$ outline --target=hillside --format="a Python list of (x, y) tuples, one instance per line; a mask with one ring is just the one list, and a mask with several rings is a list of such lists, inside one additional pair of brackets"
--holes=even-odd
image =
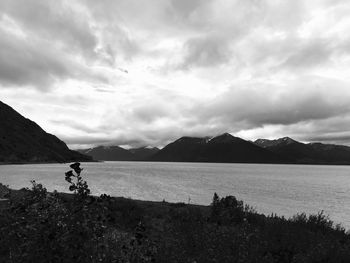
[(94, 148), (83, 150), (78, 150), (79, 152), (87, 155), (92, 157), (92, 158), (96, 160), (113, 161), (125, 161), (132, 160), (133, 156), (133, 154), (119, 146), (99, 146)]
[(147, 147), (133, 148), (128, 150), (123, 148), (119, 146), (99, 146), (93, 148), (87, 149), (83, 149), (77, 150), (81, 153), (90, 156), (95, 160), (110, 161), (136, 161), (147, 160), (160, 149), (156, 148), (157, 147), (151, 148)]
[(135, 148), (129, 149), (129, 153), (130, 151), (133, 155), (134, 160), (147, 160), (152, 156), (158, 152), (160, 150), (156, 147), (142, 147), (138, 148)]
[(96, 160), (115, 161), (152, 161), (175, 162), (202, 162), (225, 163), (279, 163), (302, 164), (350, 164), (350, 147), (346, 146), (317, 143), (305, 143), (299, 142), (289, 137), (285, 137), (273, 140), (263, 139), (259, 139), (254, 142), (248, 141), (231, 135), (228, 132), (215, 137), (182, 137), (167, 145), (162, 149), (147, 147), (125, 149), (119, 146), (100, 146), (93, 148), (78, 151), (91, 157)]
[(299, 142), (288, 137), (284, 137), (275, 140), (259, 139), (254, 142), (257, 145), (263, 148), (271, 151), (292, 163), (319, 164), (350, 164), (350, 147), (338, 145), (317, 143), (309, 143), (307, 144)]
[(203, 138), (187, 137), (183, 137), (169, 144), (151, 157), (151, 161), (166, 161), (189, 162), (211, 162), (234, 163), (279, 163), (284, 162), (284, 159), (273, 153), (250, 142), (237, 137), (235, 137), (227, 133), (226, 133), (210, 139), (207, 137)]
[(46, 132), (34, 122), (24, 117), (9, 106), (0, 101), (0, 163), (11, 163), (34, 162), (60, 162), (83, 161), (89, 161), (91, 158), (69, 149), (66, 144), (55, 136)]

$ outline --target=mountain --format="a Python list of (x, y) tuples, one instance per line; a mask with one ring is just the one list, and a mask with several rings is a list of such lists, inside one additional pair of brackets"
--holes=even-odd
[(7, 163), (38, 162), (61, 162), (84, 161), (90, 161), (91, 157), (86, 156), (74, 151), (70, 150), (65, 143), (53, 135), (45, 132), (43, 129), (34, 122), (24, 117), (9, 106), (0, 101), (0, 162)]
[(350, 164), (350, 147), (338, 145), (317, 143), (309, 143), (307, 144), (299, 142), (288, 137), (284, 137), (276, 140), (259, 139), (254, 142), (257, 145), (261, 147), (271, 151), (285, 159), (290, 163), (313, 164)]
[(99, 146), (91, 149), (78, 150), (79, 152), (87, 155), (91, 157), (96, 160), (113, 161), (134, 161), (147, 160), (160, 149), (157, 148), (147, 147), (134, 148), (127, 150), (119, 146)]
[(186, 137), (182, 137), (177, 140), (167, 145), (151, 157), (150, 160), (155, 161), (183, 162), (188, 162), (201, 161), (201, 153), (203, 146), (206, 142), (207, 138)]
[(233, 163), (279, 163), (284, 162), (284, 159), (270, 151), (260, 147), (250, 142), (237, 137), (235, 137), (227, 133), (223, 134), (213, 138), (203, 137), (205, 138), (187, 137), (183, 137), (169, 144), (152, 156), (150, 160), (155, 161), (165, 161), (188, 162), (210, 162)]
[(289, 162), (307, 162), (307, 160), (311, 158), (312, 154), (306, 145), (300, 142), (294, 140), (288, 137), (285, 137), (274, 140), (259, 139), (254, 142), (257, 145), (261, 147), (269, 150), (277, 154)]
[(83, 150), (78, 150), (80, 153), (85, 154), (92, 157), (94, 160), (115, 161), (128, 161), (133, 159), (133, 154), (127, 150), (121, 147), (117, 146), (99, 146), (94, 148)]
[(257, 139), (254, 143), (259, 146), (265, 148), (276, 146), (287, 145), (293, 144), (298, 142), (289, 137), (284, 137), (275, 140), (261, 139)]
[(133, 158), (135, 160), (147, 160), (152, 156), (160, 150), (156, 147), (141, 147), (139, 148), (135, 148), (129, 149), (129, 153), (130, 152), (134, 155)]
[(154, 148), (150, 147), (146, 147), (134, 148), (127, 150), (119, 146), (99, 146), (97, 147), (88, 149), (78, 150), (81, 153), (90, 156), (95, 160), (106, 161), (143, 161), (147, 160), (154, 154), (160, 150), (154, 146)]
[(346, 146), (330, 144), (315, 143), (311, 143), (307, 145), (311, 148), (314, 153), (315, 159), (319, 160), (320, 163), (337, 164), (350, 164), (350, 147)]
[(289, 163), (312, 164), (350, 164), (350, 147), (345, 146), (317, 143), (312, 143), (306, 144), (287, 137), (280, 138), (275, 140), (259, 139), (254, 142), (247, 141), (227, 133), (212, 138), (208, 137), (182, 137), (167, 145), (162, 149), (148, 147), (134, 148), (128, 150), (118, 146), (99, 146), (94, 148), (77, 151), (92, 157), (96, 160), (117, 161), (155, 161), (178, 162), (205, 162), (228, 163)]

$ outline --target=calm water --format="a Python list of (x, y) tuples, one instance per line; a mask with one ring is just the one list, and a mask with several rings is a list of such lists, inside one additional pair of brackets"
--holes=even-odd
[[(94, 194), (106, 193), (115, 196), (121, 196), (144, 200), (187, 202), (209, 205), (215, 191), (221, 196), (233, 195), (253, 206), (260, 212), (268, 214), (273, 212), (281, 215), (290, 216), (299, 212), (313, 213), (323, 210), (336, 222), (350, 229), (350, 166), (318, 166), (296, 165), (228, 164), (188, 163), (114, 162), (107, 162), (103, 163), (82, 163), (84, 169), (83, 174)], [(43, 184), (49, 190), (67, 191), (67, 184), (64, 180), (64, 174), (68, 169), (68, 164), (42, 164), (38, 165), (6, 165), (0, 166), (0, 182), (16, 189), (30, 186), (29, 180), (34, 180)]]

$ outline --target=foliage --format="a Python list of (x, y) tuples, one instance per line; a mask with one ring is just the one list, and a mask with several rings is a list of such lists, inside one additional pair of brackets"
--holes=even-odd
[(83, 180), (81, 176), (82, 168), (80, 168), (80, 163), (74, 163), (69, 166), (74, 170), (74, 172), (71, 170), (65, 173), (65, 179), (69, 184), (70, 182), (69, 190), (75, 192), (73, 193), (77, 195), (76, 196), (84, 198), (90, 194), (90, 190), (88, 187), (87, 182)]
[(232, 196), (220, 198), (215, 193), (208, 218), (195, 207), (188, 206), (181, 209), (171, 210), (171, 214), (166, 224), (168, 233), (160, 238), (161, 247), (157, 256), (158, 262), (274, 262), (278, 263), (305, 262), (350, 262), (350, 242), (349, 235), (339, 226), (334, 227), (332, 222), (322, 212), (308, 217), (304, 214), (288, 219), (274, 215), (268, 216), (261, 215)]
[[(144, 240), (137, 231), (125, 236), (115, 234), (119, 231), (113, 224), (112, 208), (114, 201), (110, 196), (104, 195), (97, 197), (90, 196), (90, 191), (86, 182), (82, 178), (81, 174), (82, 170), (78, 162), (70, 166), (74, 171), (70, 170), (65, 175), (66, 181), (70, 184), (69, 190), (73, 192), (73, 196), (49, 192), (40, 184), (32, 180), (32, 187), (30, 191), (26, 189), (22, 190), (23, 196), (19, 199), (14, 197), (11, 206), (4, 210), (0, 219), (0, 262), (147, 262), (148, 257), (141, 254), (149, 249), (142, 244)], [(131, 242), (134, 238), (139, 242)], [(138, 253), (131, 253), (127, 251), (135, 251)], [(133, 261), (128, 260), (132, 257)]]
[(256, 213), (253, 208), (248, 205), (244, 205), (243, 201), (237, 200), (235, 196), (227, 196), (220, 199), (218, 195), (214, 192), (213, 200), (211, 206), (212, 206), (211, 211), (211, 221), (220, 224), (218, 225), (224, 224), (241, 223), (245, 221), (252, 222)]
[(335, 225), (323, 212), (313, 215), (299, 214), (289, 219), (274, 215), (266, 216), (259, 214), (253, 209), (233, 196), (220, 198), (215, 192), (212, 203), (209, 207), (184, 204), (144, 202), (121, 198), (113, 198), (107, 195), (91, 196), (88, 184), (83, 179), (80, 163), (70, 165), (71, 170), (64, 175), (72, 194), (50, 193), (39, 183), (32, 181), (32, 188), (18, 191), (12, 190), (9, 196), (11, 203), (5, 208), (0, 208), (0, 262), (131, 262), (263, 262), (289, 263), (304, 262), (350, 262), (350, 235), (339, 225)]

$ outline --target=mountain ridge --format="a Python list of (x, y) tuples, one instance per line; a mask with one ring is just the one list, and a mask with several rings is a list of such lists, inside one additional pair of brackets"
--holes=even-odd
[(253, 142), (257, 145), (273, 152), (281, 156), (286, 159), (291, 163), (306, 164), (350, 164), (350, 147), (348, 146), (332, 144), (326, 144), (318, 142), (316, 143), (304, 143), (300, 142), (288, 137), (284, 137), (277, 139), (273, 140), (263, 139), (259, 139)]
[(46, 132), (37, 124), (31, 120), (23, 116), (8, 105), (0, 101), (0, 163), (29, 163), (52, 162), (92, 161), (91, 158), (69, 149), (65, 143), (55, 136)]
[(137, 148), (125, 149), (120, 146), (98, 146), (93, 148), (85, 149), (78, 149), (77, 151), (83, 154), (90, 156), (95, 160), (108, 161), (145, 161), (153, 154), (160, 150), (156, 147), (150, 147), (146, 146)]
[(277, 155), (241, 138), (233, 136), (229, 133), (225, 133), (208, 139), (208, 137), (182, 137), (169, 144), (151, 157), (150, 161), (168, 161), (191, 162), (199, 162), (248, 163), (279, 163), (284, 162)]
[(265, 139), (258, 139), (253, 142), (225, 133), (211, 137), (197, 137), (183, 136), (165, 146), (161, 149), (147, 146), (137, 148), (125, 149), (119, 146), (100, 146), (88, 149), (75, 151), (69, 149), (65, 143), (55, 136), (44, 131), (38, 124), (23, 116), (8, 105), (0, 101), (0, 163), (29, 163), (52, 162), (91, 161), (92, 159), (117, 161), (156, 161), (179, 162), (203, 162), (226, 163), (279, 163), (302, 164), (350, 164), (350, 147), (341, 145), (317, 143), (303, 143), (288, 137), (284, 137), (273, 140)]
[[(350, 164), (350, 147), (346, 146), (318, 143), (303, 143), (295, 140), (289, 137), (284, 137), (272, 140), (266, 139), (258, 139), (254, 142), (245, 140), (227, 133), (224, 133), (217, 136), (194, 137), (188, 136), (183, 136), (166, 145), (161, 149), (149, 147), (136, 148), (127, 150), (122, 148), (125, 152), (129, 152), (127, 157), (112, 159), (116, 161), (152, 161), (175, 162), (203, 162), (226, 163), (265, 163), (288, 164)], [(134, 156), (129, 154), (141, 149), (142, 150), (148, 149), (147, 153), (140, 158)], [(96, 159), (103, 160), (103, 158), (90, 154)], [(86, 150), (80, 150), (82, 153), (89, 154)], [(110, 146), (104, 148), (110, 150)], [(151, 149), (155, 149), (152, 153)]]

